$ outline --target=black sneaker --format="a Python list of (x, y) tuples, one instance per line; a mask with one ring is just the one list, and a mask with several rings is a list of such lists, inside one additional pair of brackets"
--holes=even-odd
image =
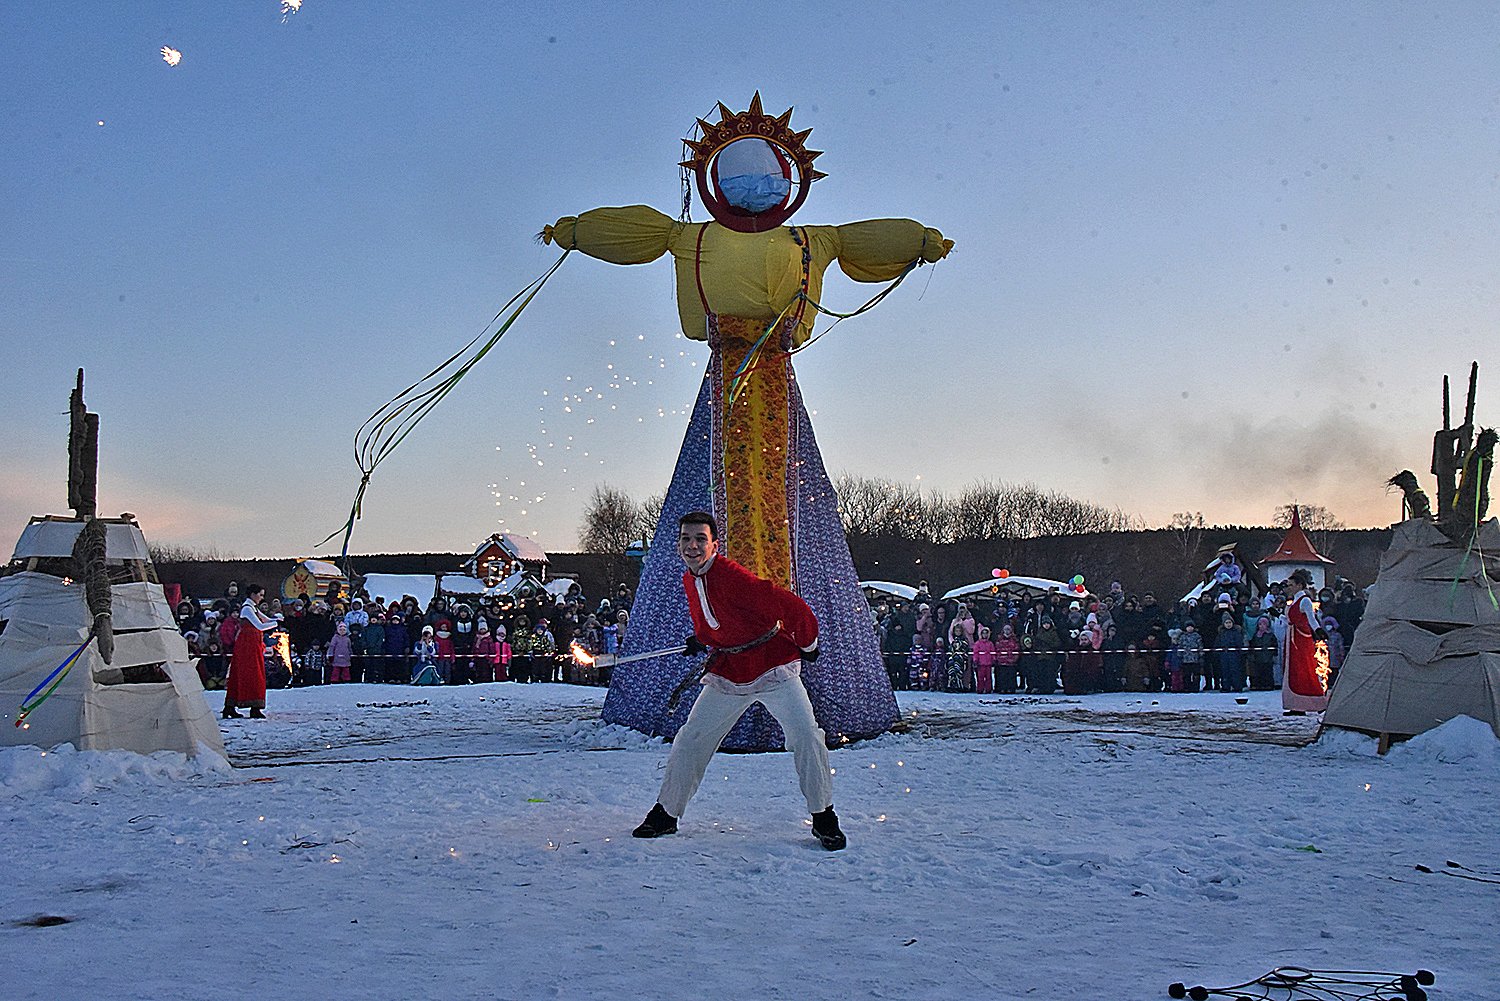
[(678, 828), (676, 819), (666, 812), (660, 803), (656, 803), (643, 822), (632, 833), (633, 837), (649, 839), (677, 833)]
[(846, 837), (840, 829), (837, 816), (831, 806), (822, 812), (812, 815), (813, 832), (825, 849), (831, 851), (836, 851), (845, 848), (847, 843)]

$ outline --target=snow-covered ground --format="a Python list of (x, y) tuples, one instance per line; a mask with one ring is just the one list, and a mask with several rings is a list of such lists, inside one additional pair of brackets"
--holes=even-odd
[(909, 731), (834, 751), (836, 803), (851, 845), (827, 854), (813, 841), (787, 755), (719, 755), (676, 836), (646, 843), (628, 836), (653, 801), (668, 747), (598, 721), (602, 691), (556, 686), (487, 685), (456, 689), (345, 686), (271, 693), (270, 720), (225, 723), (234, 769), (180, 757), (0, 750), (0, 944), (7, 998), (892, 998), (1164, 998), (1167, 983), (1238, 983), (1278, 965), (1438, 972), (1433, 998), (1500, 998), (1492, 929), (1500, 922), (1500, 885), (1459, 878), (1447, 862), (1500, 871), (1499, 744), (1485, 727), (1461, 719), (1378, 758), (1370, 741), (1343, 733), (1311, 745), (1315, 720), (1281, 717), (1277, 693), (1255, 693), (1244, 706), (1227, 696), (986, 697), (901, 693)]

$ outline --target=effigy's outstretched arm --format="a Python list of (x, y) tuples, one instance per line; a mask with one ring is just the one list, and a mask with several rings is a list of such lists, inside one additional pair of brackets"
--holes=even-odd
[(937, 230), (910, 219), (879, 219), (857, 222), (833, 227), (837, 240), (836, 256), (843, 271), (853, 280), (865, 282), (892, 281), (915, 260), (933, 263), (945, 257), (954, 245)]
[(634, 206), (597, 208), (575, 216), (563, 217), (554, 224), (543, 228), (540, 235), (544, 243), (555, 243), (564, 249), (575, 249), (590, 256), (615, 264), (642, 264), (655, 260), (667, 252), (672, 235), (682, 224), (650, 206)]

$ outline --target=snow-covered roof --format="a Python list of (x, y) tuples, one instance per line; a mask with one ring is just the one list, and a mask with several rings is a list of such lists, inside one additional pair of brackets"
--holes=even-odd
[(566, 595), (572, 586), (578, 583), (576, 579), (567, 577), (558, 577), (547, 582), (544, 586), (546, 592), (554, 597), (562, 597)]
[[(69, 557), (83, 525), (81, 520), (48, 518), (34, 520), (24, 528), (15, 548), (13, 559)], [(106, 525), (106, 559), (111, 560), (150, 560), (147, 544), (139, 527), (133, 523), (108, 521)]]
[(467, 575), (466, 574), (443, 574), (439, 583), (439, 589), (445, 594), (480, 595), (486, 593), (487, 589), (484, 581)]
[(489, 546), (497, 544), (514, 559), (523, 561), (547, 564), (549, 560), (544, 549), (532, 539), (506, 532), (493, 534), (480, 543), (468, 562), (474, 563)]
[(385, 597), (388, 602), (398, 601), (403, 597), (409, 595), (417, 600), (424, 609), (436, 592), (436, 576), (428, 574), (395, 574), (373, 573), (364, 576), (364, 587), (372, 597)]
[(534, 575), (524, 570), (519, 570), (509, 575), (485, 593), (500, 595), (511, 595), (521, 588), (525, 584), (530, 583), (534, 588), (541, 589), (546, 587)]
[(917, 589), (909, 585), (885, 581), (861, 581), (859, 585), (862, 588), (890, 594), (908, 601), (913, 600), (917, 593)]
[(331, 562), (317, 559), (306, 558), (298, 561), (310, 573), (317, 577), (326, 578), (343, 579), (343, 573), (337, 565)]
[(995, 594), (1004, 594), (1010, 597), (1029, 597), (1055, 590), (1073, 598), (1081, 598), (1089, 595), (1090, 591), (1079, 592), (1066, 582), (1044, 578), (1010, 575), (1003, 578), (994, 577), (953, 589), (943, 595), (941, 600), (985, 593), (994, 589)]
[(1215, 601), (1218, 595), (1223, 593), (1228, 589), (1211, 580), (1201, 583), (1182, 596), (1180, 600), (1185, 602), (1191, 600), (1206, 600)]

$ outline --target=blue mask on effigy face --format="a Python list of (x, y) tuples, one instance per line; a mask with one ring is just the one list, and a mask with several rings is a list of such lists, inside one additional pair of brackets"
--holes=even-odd
[(790, 191), (790, 180), (777, 175), (758, 174), (742, 174), (719, 179), (719, 187), (726, 199), (731, 205), (749, 212), (758, 213), (775, 207), (784, 202)]

